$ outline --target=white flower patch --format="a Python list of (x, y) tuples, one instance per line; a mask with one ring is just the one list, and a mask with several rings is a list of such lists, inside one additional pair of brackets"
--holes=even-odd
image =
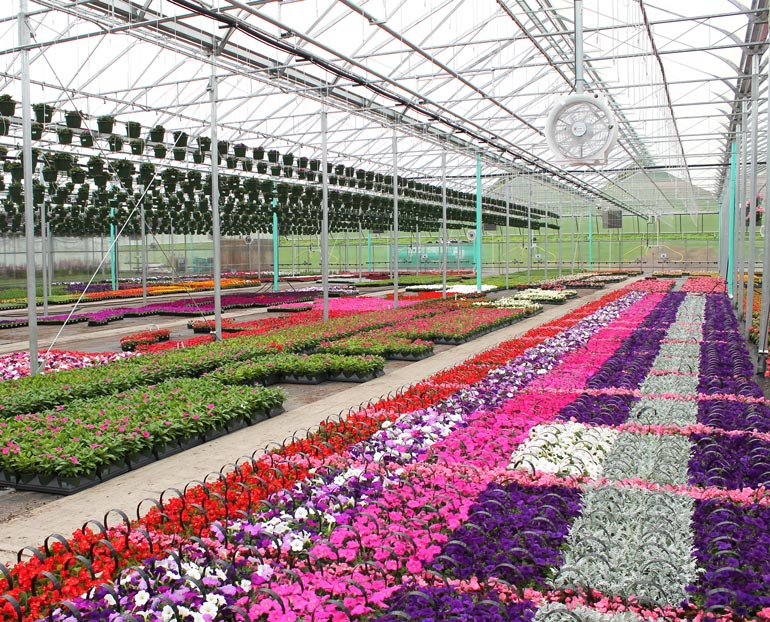
[(473, 306), (498, 308), (507, 309), (520, 309), (526, 312), (531, 313), (541, 310), (543, 308), (542, 304), (529, 300), (521, 299), (517, 297), (504, 297), (496, 300), (492, 300), (473, 303)]
[(602, 612), (580, 605), (569, 610), (566, 605), (562, 603), (545, 603), (537, 609), (533, 622), (642, 622), (643, 618), (635, 613), (629, 611), (612, 613), (608, 612)]
[[(476, 285), (469, 285), (455, 284), (457, 285), (448, 286), (446, 290), (448, 294), (455, 294), (464, 295), (478, 292)], [(442, 291), (442, 285), (438, 284), (433, 285), (420, 285), (408, 286), (404, 289), (407, 291)], [(482, 284), (481, 292), (487, 292), (497, 290), (497, 286), (485, 284)]]
[(603, 465), (604, 477), (611, 480), (620, 480), (638, 478), (653, 483), (673, 485), (685, 485), (688, 481), (688, 464), (690, 457), (691, 443), (688, 437), (680, 435), (669, 435), (639, 434), (621, 431), (611, 450), (605, 458)]
[(687, 597), (686, 586), (696, 583), (698, 571), (693, 554), (693, 538), (690, 528), (694, 500), (687, 496), (627, 487), (588, 487), (583, 496), (583, 513), (573, 523), (563, 555), (563, 563), (554, 580), (556, 589), (594, 588), (607, 595), (616, 595), (623, 598), (636, 597), (641, 604), (648, 606), (676, 605)]
[(636, 403), (629, 414), (628, 423), (638, 423), (644, 425), (677, 425), (682, 427), (697, 424), (698, 405), (696, 401), (685, 401), (674, 399), (650, 398), (643, 398)]
[(573, 422), (535, 426), (530, 430), (528, 439), (511, 457), (508, 469), (535, 470), (573, 476), (585, 476), (597, 479), (602, 473), (602, 461), (618, 436), (618, 432), (609, 428), (597, 427), (588, 427), (582, 424)]
[(699, 381), (699, 376), (686, 376), (676, 373), (661, 375), (651, 375), (646, 378), (640, 386), (640, 390), (642, 394), (652, 395), (675, 394), (684, 396), (689, 395), (696, 395)]

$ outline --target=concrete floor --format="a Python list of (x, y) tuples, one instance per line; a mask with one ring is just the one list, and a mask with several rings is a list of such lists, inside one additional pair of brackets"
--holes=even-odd
[[(66, 497), (11, 491), (0, 492), (0, 561), (9, 565), (15, 561), (17, 551), (26, 546), (40, 546), (48, 534), (57, 533), (68, 536), (92, 518), (100, 520), (113, 508), (122, 509), (131, 517), (135, 517), (137, 504), (147, 498), (157, 499), (163, 490), (171, 488), (183, 489), (188, 482), (198, 480), (243, 456), (249, 456), (256, 450), (292, 437), (298, 431), (307, 429), (360, 403), (376, 399), (400, 387), (408, 386), (467, 359), (504, 341), (511, 339), (631, 282), (627, 280), (600, 290), (580, 290), (580, 296), (563, 305), (546, 305), (543, 313), (459, 346), (437, 347), (435, 356), (416, 363), (389, 362), (385, 375), (364, 384), (328, 383), (314, 386), (286, 385), (289, 396), (284, 414), (126, 474), (77, 494)], [(115, 340), (136, 330), (123, 320), (115, 328), (109, 327), (92, 336), (93, 343), (102, 342), (108, 337)], [(59, 341), (58, 348), (82, 349), (88, 346), (89, 336), (85, 330), (78, 340)], [(187, 320), (170, 320), (158, 317), (164, 327), (186, 324)], [(236, 310), (226, 316), (243, 318), (255, 314)], [(23, 345), (16, 341), (16, 349), (23, 349)], [(143, 509), (150, 508), (150, 503), (143, 503)]]

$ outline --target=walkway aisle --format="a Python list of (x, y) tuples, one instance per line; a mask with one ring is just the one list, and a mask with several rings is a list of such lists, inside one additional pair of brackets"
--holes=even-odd
[[(561, 306), (547, 306), (543, 313), (416, 363), (408, 365), (365, 384), (355, 385), (311, 404), (290, 410), (279, 416), (134, 471), (72, 496), (60, 498), (3, 524), (0, 530), (0, 560), (4, 563), (15, 560), (17, 551), (26, 546), (39, 546), (51, 532), (68, 536), (91, 518), (101, 520), (108, 511), (114, 508), (124, 510), (131, 518), (135, 517), (136, 507), (143, 499), (152, 498), (157, 499), (162, 491), (169, 488), (183, 489), (188, 482), (203, 479), (207, 473), (218, 472), (222, 466), (272, 443), (280, 443), (298, 431), (309, 428), (360, 403), (375, 399), (401, 387), (413, 384), (441, 370), (455, 365), (501, 342), (515, 338), (535, 327), (555, 319), (576, 308), (623, 287), (633, 280), (627, 280), (572, 300)], [(142, 505), (145, 511), (152, 506), (149, 502)]]

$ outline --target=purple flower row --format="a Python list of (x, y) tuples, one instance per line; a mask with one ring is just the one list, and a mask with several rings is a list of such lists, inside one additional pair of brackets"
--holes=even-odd
[(451, 586), (427, 587), (418, 587), (408, 584), (391, 598), (391, 605), (387, 614), (375, 618), (375, 622), (402, 622), (407, 619), (422, 622), (530, 622), (534, 619), (535, 605), (528, 601), (502, 603), (495, 592), (474, 595), (459, 592)]
[(433, 564), (433, 569), (455, 578), (467, 580), (474, 576), (480, 580), (491, 578), (502, 579), (521, 588), (528, 587), (544, 588), (546, 579), (551, 569), (560, 565), (562, 560), (560, 550), (567, 536), (572, 521), (580, 512), (580, 489), (555, 486), (529, 487), (514, 483), (503, 485), (494, 482), (484, 491), (470, 511), (467, 521), (451, 535), (442, 553)]
[(706, 487), (717, 487), (729, 489), (755, 488), (770, 485), (770, 442), (761, 439), (751, 435), (699, 434), (691, 434), (690, 439), (693, 444), (688, 468), (690, 476), (690, 484)]
[(746, 403), (734, 400), (700, 400), (698, 404), (698, 423), (725, 430), (755, 430), (759, 432), (770, 432), (770, 407), (760, 403)]

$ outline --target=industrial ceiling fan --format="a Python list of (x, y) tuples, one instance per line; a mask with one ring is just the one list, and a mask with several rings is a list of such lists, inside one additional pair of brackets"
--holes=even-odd
[(575, 72), (576, 76), (575, 93), (555, 103), (548, 116), (545, 129), (546, 138), (549, 148), (559, 160), (572, 165), (589, 165), (594, 166), (606, 164), (609, 154), (617, 142), (618, 132), (612, 111), (597, 95), (584, 93), (583, 62), (583, 45), (582, 0), (575, 0)]

